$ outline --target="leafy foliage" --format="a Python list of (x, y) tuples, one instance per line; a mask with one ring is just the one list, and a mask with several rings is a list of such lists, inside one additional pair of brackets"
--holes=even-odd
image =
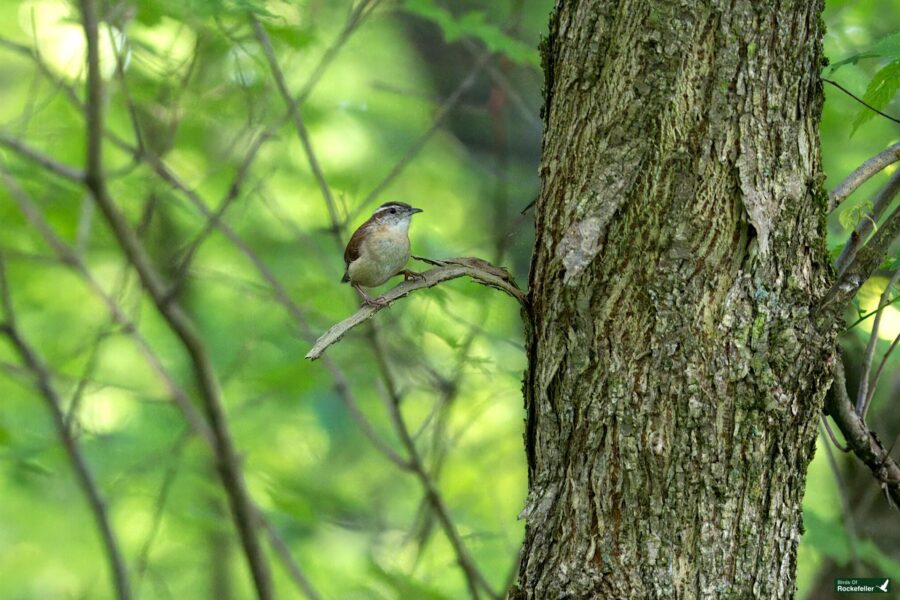
[[(883, 110), (895, 96), (900, 88), (900, 60), (894, 60), (877, 71), (869, 83), (863, 96), (864, 101), (878, 110)], [(875, 117), (876, 113), (865, 107), (861, 107), (853, 120), (852, 131), (854, 132), (863, 124)]]
[[(823, 518), (814, 512), (805, 509), (803, 518), (806, 531), (805, 542), (814, 549), (832, 560), (840, 566), (847, 567), (853, 562), (854, 556), (868, 565), (873, 576), (896, 573), (900, 572), (900, 561), (895, 560), (886, 554), (870, 540), (864, 540), (854, 539), (841, 524)], [(860, 573), (856, 576), (865, 576)]]
[(420, 17), (430, 20), (440, 28), (447, 42), (453, 42), (467, 36), (480, 40), (491, 51), (502, 54), (514, 62), (523, 65), (537, 67), (540, 63), (537, 50), (506, 34), (498, 27), (488, 22), (484, 11), (470, 11), (457, 18), (448, 10), (440, 6), (433, 0), (407, 0), (402, 4), (405, 10)]
[[(839, 221), (842, 227), (847, 230), (853, 230), (858, 226), (861, 220), (865, 218), (871, 220), (873, 226), (877, 231), (877, 225), (871, 217), (871, 213), (873, 209), (873, 203), (870, 201), (864, 201), (848, 207), (839, 213)], [(841, 244), (840, 248), (844, 247)]]
[[(177, 294), (212, 355), (251, 494), (324, 598), (461, 598), (467, 593), (454, 553), (439, 527), (418, 527), (426, 517), (420, 484), (380, 456), (360, 429), (327, 368), (301, 360), (310, 347), (255, 266), (227, 236), (214, 229), (197, 247)], [(255, 138), (283, 118), (285, 108), (246, 17), (261, 16), (291, 93), (303, 89), (343, 32), (352, 3), (346, 0), (140, 0), (102, 3), (105, 21), (124, 33), (128, 59), (122, 80), (110, 71), (104, 99), (109, 133), (104, 152), (111, 193), (168, 281), (209, 222), (188, 199), (115, 139), (152, 150), (211, 210), (223, 206)], [(83, 386), (73, 421), (77, 439), (97, 479), (142, 598), (204, 598), (223, 585), (234, 599), (253, 596), (211, 454), (195, 437), (185, 437), (186, 425), (126, 327), (110, 327), (109, 311), (84, 279), (62, 264), (17, 207), (6, 186), (0, 185), (0, 240), (19, 320), (69, 405)], [(384, 182), (383, 199), (405, 199), (426, 210), (411, 231), (414, 252), (427, 256), (502, 255), (521, 283), (527, 275), (531, 240), (528, 227), (509, 220), (535, 192), (540, 129), (505, 107), (499, 121), (484, 106), (493, 81), (483, 77), (444, 122), (435, 123), (436, 79), (461, 80), (467, 66), (435, 37), (427, 53), (419, 52), (389, 3), (383, 2), (335, 53), (300, 110), (340, 217), (350, 229), (366, 218), (365, 196)], [(507, 578), (521, 538), (526, 471), (522, 449), (521, 330), (517, 306), (500, 295), (460, 281), (378, 314), (388, 362), (402, 396), (401, 411), (474, 560), (496, 588)], [(103, 549), (32, 379), (4, 340), (0, 348), (0, 598), (110, 598)], [(275, 276), (318, 333), (356, 308), (359, 301), (347, 287), (336, 285), (344, 265), (328, 211), (292, 123), (273, 128), (222, 218)], [(0, 1), (0, 87), (0, 131), (75, 169), (85, 164), (83, 40), (73, 3), (62, 0)], [(195, 395), (186, 354), (146, 297), (108, 228), (79, 185), (61, 180), (8, 148), (1, 148), (0, 165), (24, 188), (55, 233), (81, 257), (104, 291), (113, 296), (178, 383)], [(553, 1), (469, 3), (465, 12), (450, 12), (451, 2), (408, 0), (400, 9), (436, 24), (447, 43), (470, 37), (515, 64), (509, 78), (532, 107), (540, 103), (535, 44)], [(349, 336), (330, 353), (371, 426), (394, 450), (400, 447), (385, 406), (378, 362), (365, 334)], [(829, 97), (822, 126), (823, 159), (833, 182), (883, 146), (891, 131), (863, 121), (853, 145), (846, 144), (846, 117), (856, 106)], [(818, 538), (811, 519), (800, 547), (845, 558), (846, 541), (829, 521)], [(891, 15), (867, 15), (863, 2), (842, 11), (867, 26), (863, 43), (896, 60), (894, 42), (868, 43)], [(807, 502), (828, 498), (832, 476), (813, 472), (808, 481)], [(523, 4), (522, 27), (512, 36), (493, 15)], [(279, 597), (293, 597), (292, 583), (283, 568), (272, 566)], [(870, 80), (877, 60), (859, 61), (846, 70)], [(437, 132), (404, 164), (404, 156), (433, 125)], [(828, 52), (846, 56), (855, 46), (833, 38)], [(43, 69), (14, 46), (38, 49)], [(835, 35), (850, 29), (851, 20), (828, 22)], [(834, 227), (832, 243), (841, 243), (847, 232)], [(848, 224), (863, 218), (860, 211), (840, 218)], [(401, 172), (389, 182), (384, 179), (401, 162)]]
[(842, 67), (849, 65), (855, 65), (862, 59), (885, 57), (893, 60), (900, 59), (900, 31), (884, 37), (867, 49), (854, 54), (849, 57), (836, 62), (830, 65), (828, 72), (833, 73)]

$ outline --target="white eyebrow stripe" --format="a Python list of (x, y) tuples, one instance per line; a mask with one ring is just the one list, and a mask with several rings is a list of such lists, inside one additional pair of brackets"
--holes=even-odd
[(390, 204), (388, 205), (382, 206), (375, 210), (373, 214), (373, 215), (381, 212), (384, 211), (396, 208), (403, 208), (399, 205), (395, 204)]

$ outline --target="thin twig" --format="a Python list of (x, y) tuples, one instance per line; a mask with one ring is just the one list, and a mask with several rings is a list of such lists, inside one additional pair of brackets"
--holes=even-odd
[(180, 340), (189, 356), (205, 407), (209, 424), (216, 441), (217, 458), (216, 465), (231, 506), (232, 512), (252, 575), (258, 598), (262, 600), (270, 600), (274, 594), (268, 565), (256, 535), (255, 508), (250, 501), (239, 465), (236, 450), (228, 428), (219, 385), (210, 357), (192, 322), (179, 305), (167, 297), (165, 287), (145, 250), (128, 223), (108, 194), (102, 170), (103, 113), (103, 86), (99, 63), (98, 20), (93, 0), (81, 0), (82, 21), (86, 39), (88, 64), (86, 116), (87, 128), (87, 164), (85, 172), (86, 185), (99, 206), (122, 248), (134, 266), (145, 288), (150, 295), (160, 314)]
[(340, 340), (350, 330), (374, 316), (379, 311), (389, 306), (398, 299), (416, 290), (429, 288), (449, 280), (466, 276), (481, 284), (500, 290), (515, 298), (523, 305), (527, 302), (525, 295), (515, 284), (508, 272), (485, 261), (471, 257), (462, 257), (429, 262), (438, 266), (420, 274), (419, 278), (401, 283), (379, 298), (385, 304), (381, 306), (363, 306), (354, 314), (333, 326), (318, 339), (305, 358), (312, 360), (318, 359), (328, 347)]
[(80, 170), (60, 162), (32, 148), (20, 140), (0, 131), (0, 145), (4, 146), (14, 151), (44, 168), (58, 175), (67, 180), (77, 183), (83, 183), (84, 179), (84, 173)]
[(868, 396), (863, 410), (862, 417), (865, 418), (873, 396), (881, 376), (890, 356), (897, 346), (900, 341), (900, 333), (898, 333), (889, 347), (886, 351), (881, 360), (871, 384), (869, 387)]
[(289, 575), (296, 585), (306, 596), (310, 600), (320, 600), (321, 597), (301, 570), (299, 566), (292, 556), (289, 548), (277, 529), (267, 520), (263, 520), (262, 525), (268, 533), (270, 544), (272, 548), (281, 559), (283, 564), (287, 567)]
[(900, 120), (877, 109), (862, 99), (837, 82), (823, 77), (822, 80), (832, 85), (840, 90), (867, 108), (887, 119), (896, 123), (900, 124)]
[(26, 341), (19, 330), (9, 293), (3, 258), (0, 255), (0, 302), (4, 306), (5, 320), (0, 328), (10, 341), (27, 367), (32, 372), (36, 385), (46, 402), (52, 417), (56, 431), (75, 472), (78, 481), (87, 499), (101, 534), (118, 600), (129, 600), (132, 596), (127, 570), (117, 539), (110, 523), (106, 507), (84, 457), (66, 424), (62, 404), (62, 400), (52, 384), (50, 375), (33, 349)]
[(879, 192), (873, 201), (871, 213), (863, 216), (845, 245), (835, 263), (835, 268), (838, 274), (842, 274), (848, 264), (854, 258), (859, 248), (865, 241), (875, 226), (900, 190), (900, 169), (897, 169), (886, 184)]
[[(194, 191), (182, 183), (166, 164), (147, 149), (143, 153), (110, 131), (104, 131), (104, 136), (116, 146), (148, 164), (156, 174), (178, 191), (185, 195), (204, 217), (222, 232), (250, 261), (272, 290), (275, 300), (285, 308), (305, 338), (312, 342), (315, 337), (302, 311), (292, 300), (275, 276), (241, 238), (221, 220), (221, 215), (215, 216)], [(363, 433), (387, 459), (403, 470), (410, 469), (409, 464), (394, 451), (377, 433), (362, 412), (346, 378), (336, 364), (326, 356), (323, 362), (335, 383), (336, 389)], [(323, 65), (331, 61), (352, 32), (372, 11), (377, 4), (377, 0), (370, 2), (364, 0), (353, 10), (341, 35), (329, 49), (297, 98), (298, 106), (308, 95), (324, 69)], [(278, 550), (285, 548), (283, 542), (279, 543), (274, 528), (264, 522), (268, 529), (276, 552), (283, 558), (286, 554)], [(70, 87), (66, 86), (67, 96), (76, 107), (85, 107)], [(288, 113), (267, 131), (280, 127), (288, 118)], [(291, 559), (286, 564), (291, 572), (299, 571)]]
[(221, 221), (224, 214), (230, 206), (240, 195), (242, 186), (261, 147), (270, 136), (269, 131), (263, 131), (253, 140), (232, 181), (225, 196), (220, 203), (215, 213), (215, 218), (206, 220), (202, 229), (182, 254), (182, 258), (174, 273), (169, 294), (174, 296), (181, 286), (185, 278), (198, 249), (212, 232), (215, 228), (215, 221)]
[[(846, 484), (842, 475), (831, 447), (828, 443), (824, 443), (826, 454), (830, 468), (834, 477), (840, 499), (844, 521), (844, 525), (847, 531), (851, 557), (855, 572), (861, 572), (857, 547), (857, 529), (847, 492)], [(823, 416), (823, 423), (827, 422)], [(820, 437), (822, 430), (820, 427)]]
[(106, 325), (98, 331), (88, 352), (88, 356), (81, 374), (78, 378), (67, 409), (65, 413), (65, 421), (67, 428), (72, 435), (76, 434), (75, 429), (82, 400), (86, 391), (92, 375), (96, 369), (101, 348), (105, 340), (113, 327)]
[(837, 448), (843, 452), (851, 452), (849, 446), (844, 445), (839, 442), (831, 428), (826, 416), (823, 414), (821, 417), (821, 422), (832, 444)]
[(113, 320), (132, 338), (154, 372), (163, 383), (187, 422), (194, 431), (212, 445), (213, 439), (205, 420), (197, 411), (188, 395), (174, 379), (168, 374), (159, 356), (155, 353), (147, 340), (140, 333), (134, 323), (116, 301), (103, 287), (81, 258), (55, 233), (34, 203), (27, 194), (8, 173), (4, 168), (0, 167), (0, 176), (12, 198), (33, 228), (41, 235), (47, 245), (51, 247), (61, 262), (72, 269), (83, 279), (90, 290), (101, 299)]
[(276, 57), (270, 40), (264, 28), (256, 18), (251, 15), (251, 21), (256, 38), (263, 50), (280, 94), (287, 106), (289, 115), (292, 121), (315, 179), (325, 202), (330, 217), (333, 224), (340, 223), (335, 203), (319, 162), (312, 146), (307, 129), (297, 103), (292, 97)]
[(869, 389), (869, 378), (875, 351), (877, 345), (879, 328), (884, 309), (889, 300), (892, 289), (900, 278), (900, 268), (898, 268), (890, 279), (881, 296), (878, 303), (881, 308), (877, 313), (874, 320), (864, 356), (860, 381), (855, 407), (857, 414), (864, 417), (867, 411), (868, 403), (872, 396)]
[[(250, 17), (257, 40), (262, 47), (274, 79), (281, 95), (288, 108), (288, 115), (293, 122), (295, 129), (315, 178), (330, 218), (331, 224), (329, 231), (339, 250), (343, 247), (342, 236), (343, 225), (339, 218), (335, 202), (316, 155), (298, 105), (306, 95), (302, 92), (296, 99), (292, 98), (282, 71), (279, 65), (267, 33), (259, 21)], [(344, 398), (348, 408), (364, 433), (381, 453), (391, 462), (403, 470), (409, 470), (411, 466), (410, 462), (402, 458), (377, 434), (356, 403), (344, 376), (333, 362), (329, 361), (326, 365), (337, 385), (339, 391)], [(364, 0), (353, 9), (348, 20), (348, 26), (362, 17), (362, 12), (369, 3)], [(306, 333), (310, 333), (305, 319), (299, 316), (299, 309), (293, 309), (295, 320), (304, 326)]]
[(894, 241), (900, 233), (900, 206), (887, 217), (882, 225), (866, 244), (858, 251), (819, 303), (817, 310), (820, 311), (832, 305), (835, 309), (842, 309), (853, 297), (861, 286), (882, 263)]
[[(115, 299), (104, 290), (95, 277), (81, 260), (53, 231), (24, 191), (12, 180), (4, 170), (0, 168), (0, 175), (4, 178), (11, 195), (34, 228), (39, 231), (47, 244), (56, 252), (60, 262), (69, 266), (84, 279), (90, 290), (103, 301), (113, 319), (136, 344), (153, 370), (157, 374), (176, 403), (191, 428), (191, 432), (200, 436), (210, 450), (215, 454), (215, 441), (205, 420), (194, 407), (187, 393), (166, 370), (159, 358)], [(278, 532), (267, 520), (257, 506), (257, 517), (266, 531), (272, 546), (295, 582), (308, 597), (314, 600), (319, 597), (301, 571), (299, 566), (287, 550)], [(401, 465), (406, 464), (398, 458)]]
[[(295, 96), (293, 106), (302, 106), (322, 76), (351, 36), (374, 11), (381, 0), (361, 0), (349, 10), (347, 19), (338, 35), (329, 47), (325, 51), (309, 76), (301, 91)], [(280, 119), (280, 125), (290, 119), (290, 111)]]
[(141, 547), (138, 557), (135, 562), (135, 595), (139, 596), (142, 582), (149, 560), (150, 549), (158, 534), (171, 489), (179, 470), (182, 456), (188, 438), (189, 430), (180, 434), (169, 453), (170, 457), (170, 462), (163, 476), (163, 480), (157, 498), (152, 522), (149, 533)]
[(858, 318), (841, 332), (841, 336), (847, 333), (862, 322), (875, 315), (886, 306), (890, 306), (900, 301), (900, 293), (898, 295), (883, 305), (879, 305), (876, 309), (864, 314)]
[(392, 422), (408, 453), (412, 472), (416, 475), (424, 489), (426, 498), (434, 510), (457, 557), (457, 561), (465, 576), (470, 594), (474, 600), (479, 598), (479, 586), (492, 598), (499, 598), (477, 567), (468, 552), (460, 536), (436, 485), (426, 470), (414, 441), (403, 418), (400, 407), (401, 395), (394, 384), (385, 357), (385, 353), (377, 333), (373, 330), (372, 340), (377, 364), (388, 389), (389, 400), (388, 407)]
[(469, 73), (446, 99), (438, 110), (429, 127), (406, 151), (390, 170), (358, 205), (348, 220), (353, 221), (370, 205), (378, 198), (381, 194), (421, 151), (430, 138), (435, 134), (466, 91), (474, 84), (478, 75), (485, 65), (490, 57), (490, 53), (484, 52), (475, 62)]
[(851, 173), (830, 192), (829, 196), (828, 213), (832, 211), (865, 182), (888, 166), (900, 160), (900, 142), (898, 142), (863, 163)]
[[(339, 393), (363, 432), (383, 454), (400, 468), (409, 468), (406, 464), (378, 435), (367, 421), (350, 389), (346, 379), (337, 367), (327, 357), (324, 361), (332, 375)], [(178, 191), (186, 195), (199, 209), (202, 202), (192, 191), (177, 178), (160, 159), (151, 154), (149, 148), (142, 152), (109, 130), (103, 130), (104, 137), (122, 150), (130, 154), (137, 160), (147, 163), (153, 168), (154, 172)], [(286, 547), (274, 527), (265, 520), (261, 512), (257, 510), (257, 516), (269, 535), (270, 541), (277, 554), (291, 574), (295, 582), (300, 569), (289, 553), (284, 551)], [(45, 76), (55, 82), (59, 81), (68, 100), (77, 108), (84, 110), (85, 106), (73, 88), (54, 76), (52, 71), (32, 49), (23, 46), (16, 49), (30, 57)], [(288, 312), (297, 323), (303, 320), (301, 314), (291, 309), (297, 308), (286, 294), (284, 289), (258, 258), (252, 262), (271, 286), (275, 283), (273, 292), (277, 301), (288, 308)], [(65, 169), (54, 169), (53, 159), (43, 161), (51, 171), (67, 179), (75, 181), (84, 178), (80, 171)], [(320, 66), (334, 57), (348, 37), (344, 37), (331, 47), (331, 52), (319, 62)], [(318, 77), (312, 75), (300, 96), (299, 103), (310, 93)], [(231, 241), (251, 255), (249, 249), (230, 228), (225, 234), (231, 234)], [(268, 136), (288, 118), (286, 114), (280, 122), (266, 130), (263, 135)], [(138, 334), (132, 325), (124, 326), (127, 333), (133, 337)], [(305, 337), (311, 342), (315, 338), (307, 324)], [(210, 444), (211, 449), (216, 452), (211, 437), (207, 435), (203, 436)], [(357, 26), (370, 13), (366, 12), (356, 23)], [(187, 397), (182, 390), (181, 394), (172, 393), (177, 400), (180, 396)], [(210, 213), (201, 209), (201, 214), (205, 214), (208, 221)], [(35, 153), (33, 159), (47, 158)], [(102, 294), (103, 290), (97, 285), (95, 291)], [(213, 220), (214, 224), (221, 229), (223, 225)], [(168, 382), (174, 382), (169, 376), (166, 387), (171, 387)], [(375, 3), (365, 2), (361, 4), (374, 6)], [(345, 27), (345, 33), (353, 30)], [(97, 283), (92, 278), (90, 283)], [(308, 595), (308, 590), (301, 590)], [(195, 423), (192, 428), (197, 429)]]

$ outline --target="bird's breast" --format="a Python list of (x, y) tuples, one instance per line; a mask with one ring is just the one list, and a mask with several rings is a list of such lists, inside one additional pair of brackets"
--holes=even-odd
[(399, 231), (392, 227), (379, 227), (372, 230), (363, 242), (361, 249), (360, 257), (349, 266), (349, 275), (352, 282), (368, 287), (375, 287), (384, 283), (404, 267), (410, 258), (410, 244), (406, 231)]

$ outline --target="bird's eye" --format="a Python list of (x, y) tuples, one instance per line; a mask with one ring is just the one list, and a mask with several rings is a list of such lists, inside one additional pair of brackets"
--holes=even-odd
[(388, 211), (392, 214), (395, 214), (397, 211), (397, 209), (393, 208), (392, 208)]

